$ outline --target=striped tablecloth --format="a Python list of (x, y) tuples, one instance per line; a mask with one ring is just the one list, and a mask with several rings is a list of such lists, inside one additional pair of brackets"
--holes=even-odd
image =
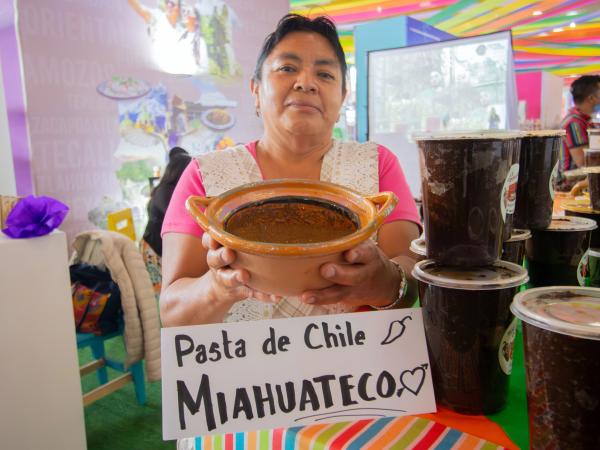
[(195, 441), (195, 450), (290, 450), (301, 449), (321, 450), (330, 449), (361, 450), (412, 449), (420, 450), (431, 449), (449, 450), (454, 449), (466, 450), (479, 449), (485, 450), (500, 449), (504, 447), (425, 418), (413, 416), (391, 418), (370, 419), (332, 424), (317, 424), (303, 427), (283, 428), (271, 430), (199, 437)]

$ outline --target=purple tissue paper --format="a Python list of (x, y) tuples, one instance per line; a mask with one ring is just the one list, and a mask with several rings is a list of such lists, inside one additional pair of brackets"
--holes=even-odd
[(69, 210), (68, 206), (57, 200), (50, 197), (42, 196), (37, 197), (30, 195), (18, 202), (11, 211), (5, 221), (6, 228), (1, 231), (11, 238), (26, 238), (44, 236), (60, 226), (67, 214)]

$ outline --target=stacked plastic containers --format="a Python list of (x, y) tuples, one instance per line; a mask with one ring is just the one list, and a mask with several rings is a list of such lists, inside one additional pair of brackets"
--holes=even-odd
[(585, 171), (587, 175), (588, 183), (588, 188), (591, 208), (596, 211), (600, 211), (600, 129), (588, 129), (588, 136), (589, 148), (584, 150)]
[[(598, 173), (600, 169), (600, 129), (588, 129), (589, 143), (589, 148), (584, 150), (584, 158), (589, 186), (589, 196), (575, 199), (571, 199), (563, 204), (563, 208), (566, 216), (579, 217), (594, 220), (597, 224), (600, 219), (599, 190), (599, 185), (600, 181)], [(600, 237), (600, 229), (591, 230), (591, 235), (588, 252), (579, 261), (577, 275), (577, 282), (581, 285), (596, 287), (600, 287)]]
[[(600, 273), (596, 250), (588, 249), (596, 222), (589, 218), (598, 213), (586, 198), (585, 204), (565, 205), (567, 216), (552, 217), (548, 193), (552, 196), (552, 174), (546, 187), (550, 167), (556, 160), (564, 132), (543, 131), (529, 134), (523, 138), (517, 204), (514, 221), (516, 225), (531, 228), (532, 237), (526, 244), (527, 261), (532, 284), (540, 287), (517, 294), (511, 306), (512, 313), (522, 320), (527, 389), (530, 444), (531, 449), (565, 448), (574, 449), (600, 448), (600, 385), (598, 381), (600, 345), (600, 290), (577, 287), (589, 283), (591, 271)], [(585, 158), (589, 164), (600, 165), (600, 152), (586, 151)]]
[(596, 223), (584, 214), (576, 213), (572, 215), (568, 212), (566, 216), (552, 216), (552, 203), (554, 196), (553, 181), (558, 165), (558, 157), (562, 143), (563, 130), (530, 132), (523, 138), (521, 150), (521, 170), (514, 222), (517, 227), (530, 229), (532, 236), (526, 243), (526, 254), (531, 285), (537, 287), (563, 285), (582, 286), (586, 284), (588, 251), (593, 230), (597, 228)]
[(509, 308), (518, 287), (527, 281), (527, 271), (519, 264), (501, 260), (503, 244), (511, 239), (516, 202), (522, 132), (484, 132), (473, 133), (434, 134), (415, 136), (419, 147), (422, 184), (425, 259), (415, 265), (413, 275), (419, 282), (419, 290), (437, 404), (465, 414), (490, 414), (501, 410), (506, 403), (516, 328), (516, 322)]

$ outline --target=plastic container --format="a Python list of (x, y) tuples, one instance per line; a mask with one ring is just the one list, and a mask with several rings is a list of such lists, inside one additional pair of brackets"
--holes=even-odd
[(415, 257), (416, 261), (420, 261), (426, 259), (426, 245), (425, 238), (422, 236), (412, 241), (409, 248), (411, 252)]
[[(581, 217), (591, 219), (598, 223), (600, 220), (600, 210), (595, 210), (591, 208), (587, 199), (575, 200), (571, 199), (570, 201), (566, 202), (562, 205), (566, 216), (570, 216)], [(600, 230), (598, 228), (592, 231), (590, 242), (590, 248), (595, 248), (600, 249)]]
[(600, 150), (600, 129), (598, 128), (588, 128), (587, 133), (588, 131), (588, 138), (589, 142), (588, 143), (589, 149), (596, 150)]
[(588, 167), (600, 166), (600, 148), (596, 149), (584, 149), (584, 164), (587, 168)]
[(583, 450), (600, 448), (600, 290), (592, 288), (554, 287), (531, 289), (518, 294), (510, 308), (523, 323), (524, 352), (526, 373), (530, 443), (530, 449), (558, 449)]
[(596, 166), (597, 167), (586, 167), (585, 171), (587, 175), (588, 183), (588, 189), (590, 197), (590, 202), (592, 209), (596, 210), (600, 210), (600, 167)]
[(522, 266), (524, 261), (525, 253), (525, 241), (531, 237), (531, 232), (528, 230), (518, 229), (514, 229), (510, 239), (503, 244), (502, 260), (514, 263)]
[(511, 372), (516, 322), (508, 309), (518, 287), (528, 280), (527, 272), (523, 267), (501, 260), (490, 266), (479, 268), (466, 268), (443, 266), (431, 260), (424, 260), (415, 265), (412, 274), (418, 280), (419, 292), (436, 399), (438, 404), (463, 414), (490, 414), (501, 410), (506, 404), (509, 376)]
[(525, 229), (544, 229), (551, 223), (554, 195), (554, 179), (558, 172), (558, 159), (562, 138), (565, 134), (565, 130), (543, 130), (529, 132), (522, 138), (519, 165), (519, 177), (513, 227)]
[(587, 253), (588, 257), (588, 268), (587, 272), (588, 282), (585, 284), (590, 287), (600, 287), (600, 251), (595, 249), (590, 248)]
[(515, 153), (519, 150), (521, 132), (463, 133), (427, 134), (414, 136), (419, 146), (421, 167), (424, 226), (427, 239), (427, 257), (442, 263), (457, 266), (480, 266), (490, 264), (500, 258), (503, 241), (509, 239), (512, 229), (512, 215), (514, 211), (519, 167)]
[(532, 235), (525, 245), (531, 284), (537, 287), (559, 285), (577, 286), (584, 284), (578, 272), (582, 258), (589, 247), (591, 232), (597, 228), (596, 222), (585, 218), (569, 216), (554, 216), (549, 227), (545, 230), (531, 230)]

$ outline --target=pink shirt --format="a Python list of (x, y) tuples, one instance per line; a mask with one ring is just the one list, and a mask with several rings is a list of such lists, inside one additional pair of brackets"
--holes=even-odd
[[(206, 196), (197, 160), (193, 159), (183, 173), (174, 191), (163, 222), (161, 235), (172, 232), (188, 234), (198, 237), (202, 237), (203, 231), (187, 211), (185, 207), (185, 201), (191, 195)], [(397, 195), (399, 202), (391, 214), (385, 219), (384, 223), (400, 220), (412, 221), (420, 226), (420, 221), (415, 202), (408, 187), (404, 174), (395, 155), (386, 147), (379, 145), (378, 150), (379, 180), (379, 191), (392, 191)], [(251, 142), (245, 146), (256, 161), (256, 142)]]

